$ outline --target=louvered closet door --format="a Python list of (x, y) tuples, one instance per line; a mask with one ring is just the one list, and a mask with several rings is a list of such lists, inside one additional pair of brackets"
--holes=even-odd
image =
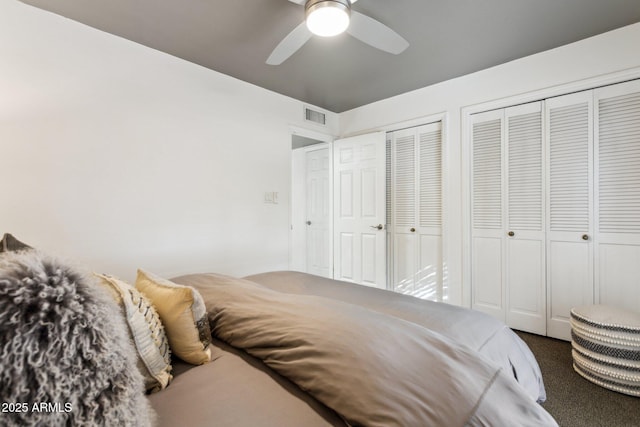
[(596, 185), (596, 224), (595, 257), (596, 263), (595, 280), (596, 298), (600, 303), (623, 307), (640, 312), (640, 81), (634, 81), (594, 90), (595, 108), (595, 172), (594, 177)]
[(412, 129), (393, 132), (392, 140), (392, 201), (393, 261), (393, 289), (398, 292), (410, 294), (414, 290), (417, 267), (417, 236), (415, 231), (416, 223), (416, 132)]
[(593, 201), (592, 161), (593, 157), (592, 140), (592, 90), (546, 100), (547, 162), (548, 213), (547, 250), (548, 271), (547, 275), (548, 287), (548, 305), (547, 336), (570, 340), (569, 314), (572, 307), (593, 303)]
[(392, 162), (392, 147), (393, 133), (389, 131), (386, 135), (385, 152), (385, 165), (386, 169), (385, 178), (385, 187), (386, 195), (385, 199), (386, 205), (385, 231), (386, 235), (386, 244), (387, 289), (393, 290), (394, 288), (395, 267), (394, 262), (394, 241), (393, 243), (394, 234), (392, 228), (392, 206), (393, 202), (392, 199), (393, 195), (392, 188), (392, 175), (393, 171)]
[(416, 283), (413, 295), (423, 298), (438, 301), (442, 299), (442, 177), (442, 139), (441, 122), (419, 127), (416, 131), (418, 144), (417, 179), (417, 224), (416, 231), (418, 235), (418, 269), (416, 273)]
[(482, 311), (504, 321), (506, 320), (503, 260), (504, 250), (503, 189), (503, 128), (504, 110), (499, 110), (472, 115), (471, 204), (471, 259), (472, 308)]
[(542, 111), (542, 103), (536, 102), (530, 104), (478, 114), (472, 117), (472, 234), (471, 261), (472, 307), (506, 322), (510, 326), (521, 330), (544, 334), (546, 330), (544, 158)]
[(393, 247), (393, 286), (395, 291), (433, 300), (440, 300), (442, 295), (442, 150), (441, 122), (394, 132), (391, 136), (392, 180), (391, 186)]
[(506, 322), (509, 326), (517, 329), (545, 335), (546, 329), (545, 247), (544, 155), (542, 117), (542, 102), (537, 102), (505, 109), (506, 208), (506, 219), (507, 229), (505, 261), (506, 265)]

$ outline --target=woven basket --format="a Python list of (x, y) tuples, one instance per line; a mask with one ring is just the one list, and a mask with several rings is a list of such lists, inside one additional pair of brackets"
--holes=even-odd
[(586, 379), (603, 387), (622, 393), (640, 397), (640, 313), (604, 305), (588, 305), (571, 309), (571, 325), (573, 366), (575, 371)]

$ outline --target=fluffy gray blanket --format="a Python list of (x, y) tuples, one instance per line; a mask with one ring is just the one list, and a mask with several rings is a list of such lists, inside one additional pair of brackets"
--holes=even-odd
[(144, 394), (142, 377), (136, 369), (136, 354), (126, 334), (126, 327), (114, 302), (94, 284), (93, 279), (44, 254), (33, 250), (28, 251), (0, 253), (0, 401), (3, 405), (0, 424), (26, 426), (147, 426), (152, 424), (153, 413)]

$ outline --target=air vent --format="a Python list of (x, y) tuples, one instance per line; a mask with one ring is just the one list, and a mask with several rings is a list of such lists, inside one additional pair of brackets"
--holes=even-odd
[(319, 124), (324, 125), (326, 124), (326, 117), (324, 113), (317, 111), (311, 109), (307, 107), (304, 107), (304, 114), (305, 120)]

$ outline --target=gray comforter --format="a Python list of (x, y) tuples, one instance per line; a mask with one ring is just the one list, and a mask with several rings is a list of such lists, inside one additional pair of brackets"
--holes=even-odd
[[(448, 321), (440, 318), (445, 312), (422, 315), (424, 302), (416, 303), (420, 308), (410, 308), (414, 298), (382, 292), (379, 296), (360, 298), (376, 290), (316, 278), (308, 275), (282, 272), (253, 276), (262, 286), (250, 281), (208, 274), (185, 276), (173, 280), (198, 288), (204, 297), (214, 335), (236, 348), (243, 349), (338, 414), (351, 425), (378, 426), (447, 426), (484, 425), (499, 426), (556, 425), (554, 421), (534, 400), (540, 398), (541, 380), (537, 379), (535, 397), (514, 379), (515, 368), (508, 355), (491, 361), (493, 341), (503, 342), (501, 329), (489, 322), (484, 326), (466, 310), (434, 303), (435, 308), (448, 307)], [(529, 359), (528, 350), (516, 341), (516, 358)], [(469, 344), (462, 341), (466, 328), (472, 337)], [(538, 365), (534, 361), (528, 369), (535, 373)], [(354, 298), (358, 304), (344, 302)], [(159, 394), (170, 392), (172, 386)], [(332, 295), (317, 296), (327, 292)], [(265, 286), (281, 289), (276, 291)]]
[(539, 365), (527, 345), (509, 328), (503, 323), (486, 314), (456, 306), (424, 300), (409, 296), (378, 289), (325, 278), (299, 272), (282, 271), (263, 273), (246, 277), (246, 279), (281, 292), (321, 296), (361, 306), (414, 323), (446, 336), (478, 352), (506, 371), (512, 371), (514, 377), (532, 398), (539, 402), (547, 400)]

